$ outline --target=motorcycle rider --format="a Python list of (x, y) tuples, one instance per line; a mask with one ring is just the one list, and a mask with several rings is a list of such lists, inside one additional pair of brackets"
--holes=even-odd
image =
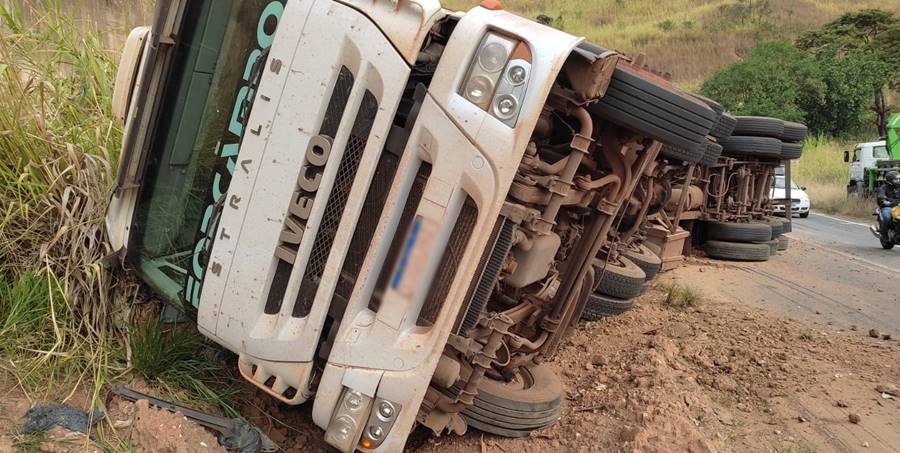
[(892, 220), (892, 207), (900, 205), (900, 172), (896, 171), (889, 171), (885, 176), (885, 183), (878, 188), (877, 199), (879, 210), (880, 227), (882, 232), (886, 231), (890, 228)]

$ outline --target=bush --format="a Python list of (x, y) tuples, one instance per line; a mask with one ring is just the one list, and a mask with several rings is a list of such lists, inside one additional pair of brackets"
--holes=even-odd
[(886, 81), (890, 67), (871, 54), (860, 51), (840, 52), (819, 52), (813, 56), (784, 41), (773, 41), (757, 44), (744, 60), (729, 65), (719, 70), (703, 83), (700, 89), (703, 94), (718, 100), (734, 114), (768, 116), (806, 123), (814, 133), (841, 137), (863, 133), (865, 116), (873, 102), (875, 94)]
[(793, 121), (804, 121), (806, 116), (805, 105), (822, 101), (825, 96), (826, 84), (822, 81), (818, 66), (803, 52), (786, 41), (772, 41), (758, 44), (742, 61), (725, 66), (714, 74), (701, 85), (700, 90), (702, 94), (717, 100), (733, 113), (739, 115), (748, 115), (771, 116)]

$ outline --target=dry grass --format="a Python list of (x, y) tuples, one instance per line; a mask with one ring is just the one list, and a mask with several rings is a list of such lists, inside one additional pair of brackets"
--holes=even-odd
[[(110, 101), (115, 54), (102, 48), (97, 30), (82, 32), (51, 8), (32, 24), (26, 25), (17, 10), (2, 9), (3, 29), (0, 39), (0, 228), (0, 271), (12, 289), (0, 302), (10, 315), (3, 320), (10, 326), (22, 321), (11, 308), (21, 301), (13, 294), (16, 289), (46, 296), (46, 301), (34, 300), (48, 324), (40, 331), (17, 330), (19, 334), (42, 346), (5, 348), (6, 368), (15, 373), (24, 389), (37, 399), (58, 398), (62, 389), (89, 382), (96, 393), (107, 372), (114, 328), (113, 316), (120, 312), (114, 302), (125, 300), (133, 291), (133, 285), (115, 283), (101, 261), (109, 252), (104, 240), (103, 219), (114, 169), (111, 164), (121, 136), (120, 129), (110, 118)], [(3, 335), (2, 341), (13, 343), (16, 335)]]
[[(572, 0), (504, 0), (507, 9), (527, 17), (543, 14), (552, 18), (555, 26), (573, 34), (582, 36), (599, 45), (634, 55), (644, 53), (653, 66), (671, 72), (677, 82), (690, 86), (696, 84), (720, 66), (735, 61), (747, 52), (760, 39), (791, 38), (801, 32), (822, 24), (846, 11), (874, 7), (900, 13), (900, 2), (889, 0), (859, 0), (852, 2), (837, 0), (757, 0), (750, 2), (743, 0), (673, 0), (664, 2), (644, 0), (599, 0), (588, 2)], [(443, 0), (445, 7), (466, 10), (478, 2), (471, 0)]]
[(802, 157), (792, 164), (792, 177), (799, 184), (806, 187), (811, 200), (813, 208), (821, 211), (869, 220), (876, 204), (871, 199), (847, 196), (846, 187), (848, 176), (848, 164), (843, 161), (843, 151), (853, 147), (855, 142), (845, 141), (839, 141), (823, 137), (810, 137), (806, 141)]

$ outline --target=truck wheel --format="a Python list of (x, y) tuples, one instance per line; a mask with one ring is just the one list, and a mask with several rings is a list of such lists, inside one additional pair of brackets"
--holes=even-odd
[(801, 213), (799, 215), (800, 218), (808, 218), (809, 216), (809, 211)]
[(737, 261), (767, 261), (770, 256), (770, 247), (766, 244), (744, 243), (718, 241), (707, 241), (703, 246), (704, 250), (709, 257)]
[[(535, 365), (529, 367), (519, 368), (512, 380), (508, 382), (494, 379), (489, 375), (485, 375), (478, 386), (478, 392), (473, 406), (464, 409), (461, 414), (466, 420), (468, 425), (485, 432), (507, 437), (524, 437), (533, 431), (549, 427), (559, 419), (562, 407), (563, 395), (563, 387), (558, 377), (546, 365)], [(457, 392), (461, 389), (457, 383), (453, 388)]]
[(582, 314), (582, 319), (590, 321), (595, 321), (604, 317), (617, 316), (633, 308), (634, 304), (634, 299), (620, 299), (600, 294), (594, 293), (589, 297), (588, 302)]
[(803, 148), (803, 144), (799, 143), (782, 143), (781, 154), (781, 158), (784, 160), (792, 160), (797, 159), (801, 157)]
[(781, 137), (785, 132), (785, 124), (783, 120), (777, 118), (753, 116), (738, 116), (736, 126), (733, 132), (734, 135), (743, 136), (772, 137)]
[(707, 144), (706, 151), (703, 157), (699, 162), (700, 165), (706, 166), (710, 166), (715, 164), (718, 162), (718, 158), (721, 156), (723, 149), (721, 145), (708, 141)]
[(594, 291), (598, 293), (622, 299), (630, 299), (637, 296), (642, 292), (646, 277), (644, 271), (629, 259), (623, 256), (607, 261), (604, 255), (594, 261), (596, 285)]
[(676, 89), (664, 86), (640, 75), (636, 70), (619, 65), (615, 70), (606, 94), (597, 102), (588, 108), (591, 113), (633, 131), (646, 135), (666, 144), (688, 150), (695, 150), (701, 147), (716, 119), (716, 112), (700, 101)]
[(737, 124), (737, 119), (732, 115), (725, 113), (720, 116), (718, 122), (714, 126), (710, 133), (715, 138), (719, 139), (728, 137), (732, 135)]
[(662, 264), (661, 258), (643, 244), (636, 245), (632, 244), (621, 253), (645, 272), (645, 281), (649, 281), (660, 271)]
[(780, 219), (778, 219), (773, 217), (769, 217), (765, 219), (765, 223), (771, 227), (772, 231), (772, 239), (775, 239), (780, 236), (784, 233), (784, 222)]
[(781, 158), (782, 142), (778, 139), (766, 137), (736, 136), (719, 139), (719, 144), (722, 145), (724, 154), (731, 156), (768, 157)]
[(777, 238), (778, 246), (778, 250), (781, 251), (785, 251), (788, 249), (789, 245), (789, 238), (783, 235)]
[(773, 240), (755, 243), (765, 245), (769, 247), (769, 250), (770, 256), (776, 254), (778, 250), (778, 241), (777, 239), (773, 239)]
[(764, 242), (772, 239), (772, 228), (768, 225), (764, 223), (743, 223), (721, 222), (706, 222), (706, 235), (707, 239), (715, 241), (744, 242), (750, 243), (755, 242)]
[(787, 142), (800, 142), (805, 139), (808, 129), (804, 124), (785, 121), (784, 124), (784, 133), (779, 138)]
[(681, 148), (666, 144), (664, 144), (660, 150), (660, 152), (663, 156), (689, 163), (698, 163), (704, 156), (706, 151), (706, 147), (701, 147), (690, 149)]

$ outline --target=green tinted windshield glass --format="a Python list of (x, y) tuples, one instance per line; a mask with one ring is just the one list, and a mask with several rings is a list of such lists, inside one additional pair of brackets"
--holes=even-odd
[(242, 106), (253, 97), (252, 70), (255, 63), (262, 61), (266, 50), (271, 44), (277, 24), (283, 10), (283, 0), (205, 0), (187, 2), (180, 40), (162, 99), (160, 114), (148, 158), (148, 165), (131, 235), (131, 254), (142, 277), (169, 301), (197, 304), (204, 270), (203, 255), (208, 243), (207, 235), (215, 228), (215, 203), (226, 191), (233, 171), (244, 126), (241, 117)]

